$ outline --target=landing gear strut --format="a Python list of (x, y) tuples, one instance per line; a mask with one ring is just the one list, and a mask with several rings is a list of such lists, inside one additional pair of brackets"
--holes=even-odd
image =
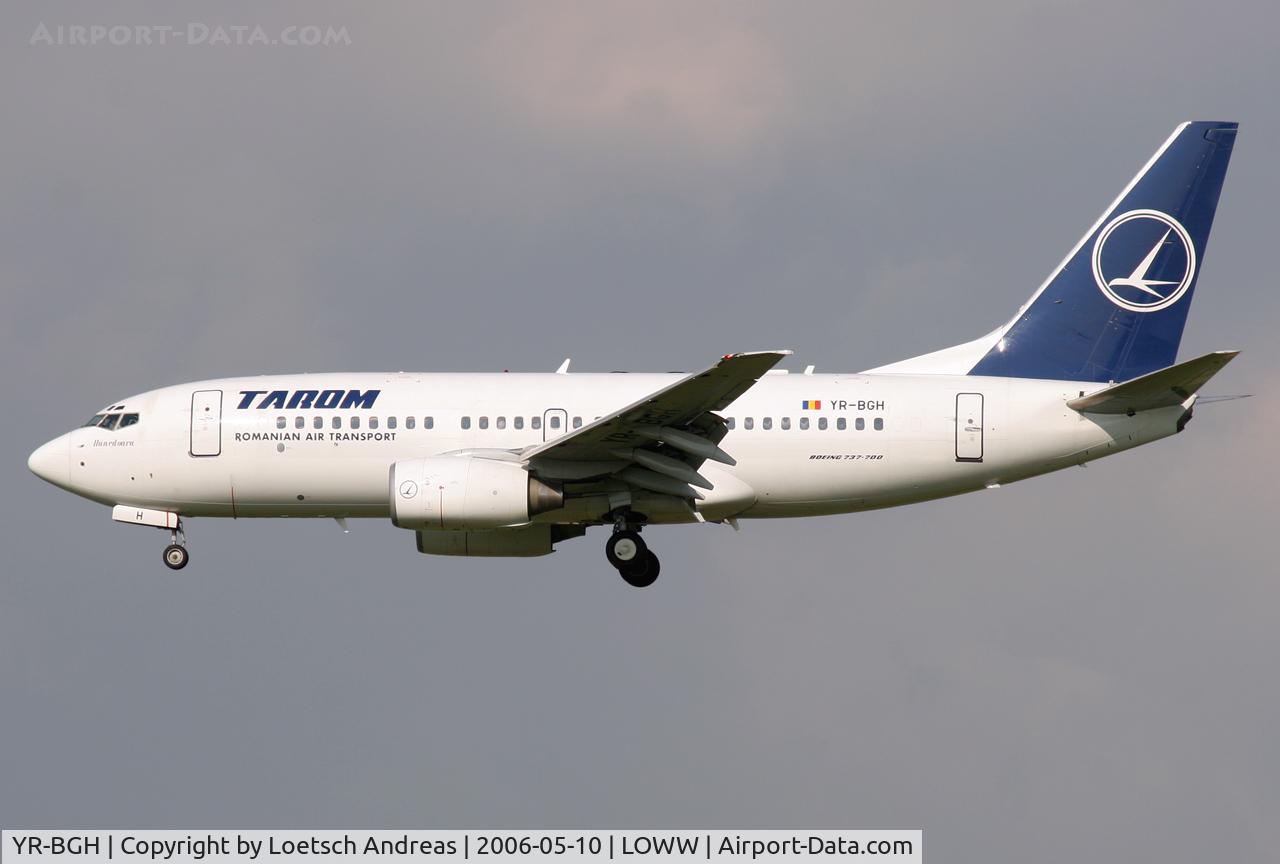
[(616, 519), (613, 533), (606, 543), (605, 552), (609, 563), (616, 568), (624, 580), (633, 587), (647, 587), (655, 582), (660, 572), (660, 564), (656, 555), (649, 549), (640, 536), (640, 523), (629, 521), (626, 513), (622, 513)]
[(182, 528), (181, 521), (179, 521), (177, 527), (171, 530), (171, 543), (164, 549), (163, 559), (166, 566), (173, 570), (180, 570), (186, 566), (190, 558), (185, 545), (185, 535)]

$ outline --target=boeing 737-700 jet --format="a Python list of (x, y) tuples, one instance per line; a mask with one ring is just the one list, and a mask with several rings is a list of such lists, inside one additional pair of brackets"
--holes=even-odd
[(163, 388), (111, 402), (82, 426), (41, 446), (29, 458), (29, 469), (52, 484), (111, 507), (114, 520), (170, 531), (164, 562), (175, 570), (188, 563), (183, 521), (191, 517), (377, 517), (415, 533), (418, 551), (438, 555), (539, 556), (595, 525), (611, 526), (605, 557), (630, 585), (646, 586), (658, 577), (659, 562), (639, 533), (648, 525), (840, 514), (913, 503), (995, 486), (1081, 464), (1183, 431), (1200, 388), (1237, 354), (1226, 350), (1174, 364), (1236, 134), (1236, 123), (1191, 122), (1180, 125), (1012, 318), (985, 336), (950, 348), (855, 374), (789, 374), (774, 368), (790, 351), (735, 353), (694, 374), (569, 374), (568, 363), (549, 374), (309, 374), (211, 380)]

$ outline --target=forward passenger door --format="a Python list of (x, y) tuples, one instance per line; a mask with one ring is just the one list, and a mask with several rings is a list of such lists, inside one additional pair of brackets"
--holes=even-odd
[(221, 430), (222, 390), (195, 391), (192, 396), (190, 428), (190, 455), (194, 457), (209, 457), (221, 455)]

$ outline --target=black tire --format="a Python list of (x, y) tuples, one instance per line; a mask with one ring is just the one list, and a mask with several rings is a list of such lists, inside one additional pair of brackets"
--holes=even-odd
[(647, 547), (638, 532), (627, 530), (613, 533), (606, 543), (606, 557), (610, 564), (616, 568), (621, 569), (643, 558), (647, 552)]
[(660, 573), (660, 563), (657, 557), (652, 551), (646, 550), (643, 556), (638, 556), (631, 564), (618, 568), (623, 580), (633, 587), (642, 588), (652, 585), (657, 579)]
[(171, 544), (165, 548), (163, 558), (165, 565), (173, 570), (180, 570), (186, 566), (189, 560), (189, 555), (185, 547), (177, 544)]

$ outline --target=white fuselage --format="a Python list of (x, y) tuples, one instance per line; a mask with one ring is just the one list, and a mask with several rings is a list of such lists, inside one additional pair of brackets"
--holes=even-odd
[[(244, 517), (388, 517), (388, 469), (397, 461), (469, 449), (514, 451), (555, 437), (679, 380), (677, 374), (398, 374), (312, 374), (214, 380), (158, 389), (113, 404), (109, 410), (138, 414), (138, 422), (123, 429), (79, 428), (41, 448), (44, 477), (91, 500), (193, 516)], [(910, 503), (989, 487), (1074, 465), (1173, 434), (1190, 404), (1126, 415), (1084, 415), (1067, 407), (1066, 400), (1100, 388), (1099, 384), (947, 375), (865, 374), (831, 375), (769, 374), (719, 414), (732, 422), (719, 446), (737, 460), (736, 466), (706, 465), (716, 487), (697, 508), (711, 518), (787, 517), (841, 513)], [(601, 502), (577, 501), (536, 521), (592, 521), (602, 513)], [(696, 518), (689, 506), (651, 505), (650, 522), (681, 522)], [(357, 392), (352, 407), (316, 407), (320, 399), (294, 393)]]

